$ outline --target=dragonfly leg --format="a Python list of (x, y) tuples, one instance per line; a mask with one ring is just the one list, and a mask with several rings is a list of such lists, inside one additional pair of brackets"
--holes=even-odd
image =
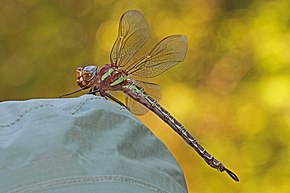
[(108, 98), (119, 104), (129, 110), (125, 104), (124, 104), (120, 101), (111, 95), (101, 90), (92, 90), (92, 89), (87, 93), (90, 94), (96, 95), (96, 93), (100, 93), (100, 95), (106, 99), (108, 99)]
[(103, 91), (99, 91), (101, 96), (106, 97), (104, 98), (109, 98), (115, 102), (129, 110), (126, 105), (111, 95)]
[(76, 90), (72, 92), (64, 94), (58, 97), (61, 98), (62, 98), (76, 93), (86, 89), (87, 88), (82, 88), (77, 90)]
[(91, 94), (96, 95), (96, 93), (100, 92), (100, 90), (96, 90), (90, 89), (90, 91), (86, 94)]

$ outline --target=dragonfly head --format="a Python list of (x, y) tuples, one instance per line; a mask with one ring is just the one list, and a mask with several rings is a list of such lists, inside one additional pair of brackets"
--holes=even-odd
[(97, 66), (89, 65), (91, 66), (79, 67), (78, 67), (76, 71), (77, 83), (81, 88), (87, 88), (91, 87), (94, 82), (94, 77), (97, 73)]

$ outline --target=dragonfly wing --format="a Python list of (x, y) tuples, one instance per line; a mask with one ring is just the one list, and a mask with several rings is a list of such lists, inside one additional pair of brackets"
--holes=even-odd
[(121, 19), (120, 20), (119, 27), (118, 36), (111, 51), (110, 56), (111, 63), (115, 65), (120, 67), (125, 66), (128, 62), (134, 55), (146, 42), (149, 38), (149, 28), (146, 20), (143, 15), (139, 12), (135, 10), (131, 10), (122, 15)]
[(184, 60), (187, 50), (187, 40), (186, 36), (182, 35), (174, 35), (165, 38), (158, 43), (150, 52), (131, 66), (126, 69), (128, 74), (141, 77), (148, 78), (154, 77), (158, 75), (180, 62)]
[[(145, 89), (144, 90), (144, 91), (155, 100), (158, 102), (161, 100), (162, 94), (162, 93), (160, 85), (152, 83), (141, 81), (136, 81), (135, 79), (135, 83), (139, 86)], [(130, 109), (131, 112), (137, 115), (143, 115), (145, 114), (150, 110), (144, 106), (130, 97), (126, 96), (125, 98), (125, 102), (126, 106)]]

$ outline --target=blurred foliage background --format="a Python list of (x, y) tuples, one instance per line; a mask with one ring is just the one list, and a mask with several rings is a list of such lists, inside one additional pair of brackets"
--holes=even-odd
[(150, 113), (140, 118), (170, 149), (184, 171), (189, 192), (234, 192), (238, 193), (253, 192), (290, 192), (290, 168), (289, 164), (290, 150), (290, 35), (290, 1), (286, 0), (248, 0), (244, 1), (234, 0), (187, 0), (183, 1), (163, 0), (118, 1), (114, 0), (50, 0), (0, 0), (0, 100), (24, 100), (32, 98), (53, 98), (76, 89), (75, 78), (75, 70), (78, 66), (93, 63), (99, 65), (108, 64), (110, 50), (117, 35), (118, 23), (121, 16), (126, 10), (137, 9), (145, 15), (151, 30), (150, 47), (159, 40), (171, 34), (186, 34), (189, 41), (189, 49), (185, 61), (158, 77), (151, 80), (163, 86), (163, 98), (160, 103), (187, 128), (205, 147), (211, 153), (239, 176), (240, 182), (236, 183), (223, 173), (219, 173), (206, 165), (202, 159), (178, 136), (154, 114)]

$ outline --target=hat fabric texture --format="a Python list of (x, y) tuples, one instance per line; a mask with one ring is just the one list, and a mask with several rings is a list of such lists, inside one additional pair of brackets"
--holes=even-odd
[(0, 102), (0, 193), (61, 193), (65, 192), (72, 193), (90, 193), (97, 192), (106, 193), (121, 192), (128, 193), (132, 192), (145, 193), (186, 193), (187, 189), (183, 173), (176, 161), (165, 145), (129, 111), (125, 108), (101, 97), (90, 95), (84, 95), (78, 98), (54, 99), (35, 99), (24, 101)]

